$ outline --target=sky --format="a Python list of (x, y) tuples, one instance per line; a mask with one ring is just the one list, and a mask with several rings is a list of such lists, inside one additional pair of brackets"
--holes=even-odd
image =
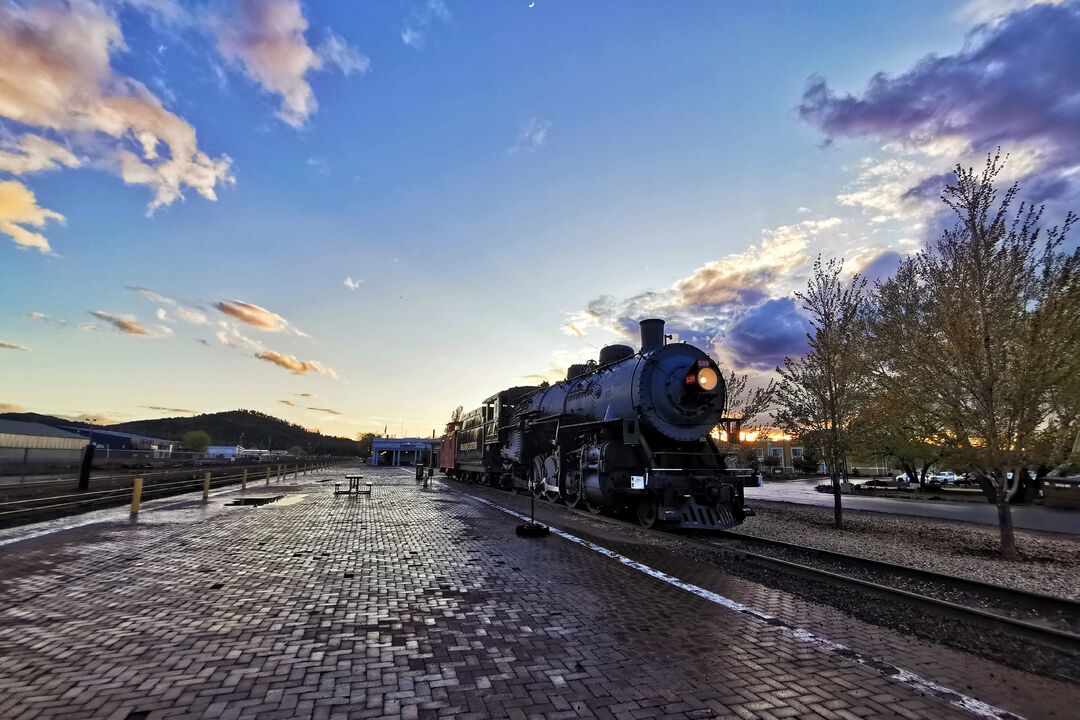
[(794, 298), (817, 255), (845, 258), (846, 269), (880, 279), (942, 227), (941, 192), (955, 163), (980, 164), (999, 145), (1010, 155), (1005, 174), (1056, 220), (1080, 195), (1080, 2), (910, 0), (902, 3), (528, 1), (488, 3), (432, 0), (369, 3), (283, 0), (85, 0), (0, 3), (0, 410), (26, 410), (108, 422), (245, 408), (262, 411), (323, 432), (431, 435), (458, 404), (470, 409), (502, 388), (553, 378), (613, 342), (635, 342), (638, 319), (666, 317), (670, 332), (711, 352), (727, 368), (761, 377), (805, 347), (806, 321)]

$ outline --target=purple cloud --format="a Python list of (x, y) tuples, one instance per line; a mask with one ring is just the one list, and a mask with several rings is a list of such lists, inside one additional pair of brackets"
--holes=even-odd
[(769, 370), (783, 363), (784, 356), (801, 356), (807, 351), (807, 333), (812, 330), (810, 323), (799, 311), (794, 300), (788, 296), (767, 301), (743, 314), (730, 325), (725, 336), (725, 346), (734, 364), (741, 369), (751, 368), (761, 370)]
[[(1079, 195), (1077, 180), (1068, 173), (1080, 163), (1080, 56), (1080, 2), (1067, 2), (1060, 5), (1036, 5), (1010, 14), (999, 23), (977, 27), (965, 48), (953, 55), (927, 57), (900, 75), (876, 74), (862, 95), (838, 94), (821, 78), (812, 79), (797, 110), (802, 118), (820, 128), (829, 137), (864, 137), (896, 142), (937, 154), (958, 144), (981, 154), (1002, 145), (1008, 151), (1032, 153), (1024, 180), (1024, 194), (1035, 202)], [(929, 179), (911, 190), (917, 195), (935, 195), (944, 185), (945, 177)]]

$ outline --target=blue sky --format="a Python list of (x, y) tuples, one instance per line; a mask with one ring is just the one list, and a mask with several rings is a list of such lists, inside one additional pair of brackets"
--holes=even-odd
[(36, 411), (120, 419), (251, 407), (341, 435), (384, 428), (424, 435), (441, 426), (452, 408), (595, 354), (644, 315), (669, 316), (678, 335), (708, 347), (728, 366), (761, 373), (798, 345), (804, 328), (790, 300), (815, 252), (845, 256), (855, 270), (918, 249), (934, 209), (903, 194), (923, 179), (986, 151), (988, 143), (1014, 141), (1016, 178), (1070, 177), (1072, 165), (1047, 161), (1070, 132), (1013, 125), (1015, 137), (966, 125), (928, 134), (926, 117), (916, 126), (868, 121), (890, 97), (867, 86), (878, 71), (918, 88), (924, 103), (940, 78), (923, 71), (929, 53), (983, 70), (971, 47), (1006, 41), (1020, 18), (1076, 32), (1043, 12), (1077, 14), (1076, 3), (1044, 8), (1018, 2), (801, 3), (453, 2), (117, 1), (0, 4), (6, 45), (19, 47), (21, 59), (0, 64), (0, 206), (0, 343), (17, 347), (0, 349), (0, 404)]

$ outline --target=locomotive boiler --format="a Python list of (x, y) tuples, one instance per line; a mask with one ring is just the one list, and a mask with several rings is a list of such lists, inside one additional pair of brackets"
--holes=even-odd
[(689, 528), (728, 528), (739, 524), (751, 511), (743, 505), (743, 482), (748, 478), (730, 473), (711, 434), (723, 415), (726, 387), (717, 364), (703, 351), (686, 343), (665, 344), (664, 320), (641, 320), (641, 349), (636, 352), (626, 344), (603, 347), (597, 360), (569, 367), (566, 380), (537, 387), (515, 387), (497, 394), (467, 416), (444, 439), (444, 447), (456, 448), (457, 458), (443, 457), (444, 471), (466, 478), (531, 492), (540, 497), (597, 512), (604, 510), (630, 510), (645, 527), (661, 523)]

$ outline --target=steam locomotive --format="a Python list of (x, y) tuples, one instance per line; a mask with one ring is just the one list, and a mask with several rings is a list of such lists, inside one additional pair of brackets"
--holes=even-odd
[(637, 352), (627, 345), (609, 345), (600, 351), (598, 360), (570, 366), (565, 381), (505, 389), (484, 401), (483, 405), (449, 425), (441, 446), (439, 468), (450, 476), (512, 490), (532, 492), (536, 497), (583, 508), (591, 512), (630, 511), (642, 526), (664, 525), (700, 529), (720, 529), (736, 526), (753, 511), (744, 505), (743, 487), (750, 475), (737, 475), (725, 468), (725, 457), (710, 434), (722, 419), (726, 388), (720, 369), (704, 351), (685, 343), (665, 344), (664, 320), (648, 319), (640, 321), (641, 349)]

